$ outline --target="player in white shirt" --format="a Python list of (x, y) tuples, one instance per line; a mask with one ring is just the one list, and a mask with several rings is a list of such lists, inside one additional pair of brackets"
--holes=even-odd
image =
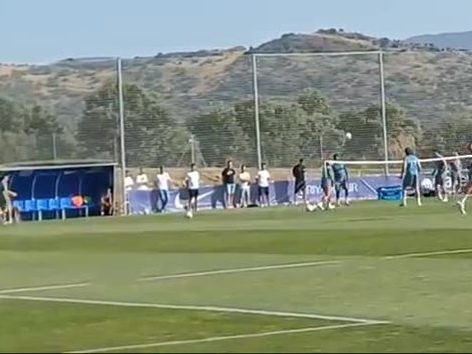
[(148, 177), (145, 173), (143, 169), (144, 168), (140, 168), (139, 173), (136, 178), (136, 183), (138, 187), (138, 190), (148, 190), (149, 188), (148, 184), (149, 182)]
[(172, 183), (172, 179), (168, 173), (164, 171), (164, 167), (160, 166), (159, 170), (159, 174), (157, 174), (156, 179), (156, 186), (158, 194), (158, 199), (160, 203), (160, 207), (157, 208), (159, 212), (165, 212), (166, 207), (168, 203), (169, 197), (169, 184)]
[(125, 190), (127, 191), (131, 191), (133, 188), (135, 184), (133, 177), (129, 171), (126, 171), (125, 184)]
[(241, 189), (240, 204), (242, 208), (247, 207), (250, 203), (250, 189), (251, 177), (250, 173), (246, 171), (246, 165), (242, 165), (241, 167), (241, 171), (239, 175), (240, 189)]
[(258, 191), (259, 205), (262, 207), (266, 206), (270, 206), (270, 200), (269, 189), (271, 178), (269, 171), (266, 168), (266, 164), (262, 162), (261, 168), (258, 172), (256, 178), (258, 185)]
[(128, 171), (126, 171), (126, 175), (124, 183), (125, 187), (126, 194), (125, 197), (125, 202), (126, 214), (129, 214), (130, 212), (129, 202), (128, 197), (129, 192), (133, 190), (135, 185), (135, 183), (132, 174)]
[(193, 210), (194, 214), (197, 210), (197, 206), (199, 190), (200, 182), (200, 173), (195, 169), (195, 165), (193, 162), (190, 166), (190, 171), (186, 173), (185, 184), (188, 190), (189, 199), (188, 202), (188, 210)]

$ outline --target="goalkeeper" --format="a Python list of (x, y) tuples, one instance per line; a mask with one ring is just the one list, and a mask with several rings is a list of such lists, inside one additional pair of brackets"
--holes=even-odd
[(437, 194), (438, 199), (444, 202), (448, 202), (448, 195), (446, 185), (446, 180), (448, 172), (448, 164), (444, 158), (439, 152), (435, 152), (435, 156), (442, 159), (436, 162), (436, 166), (433, 172), (435, 182), (435, 186)]
[[(344, 164), (339, 163), (337, 162), (333, 162), (332, 167), (334, 178), (334, 183), (336, 198), (336, 202), (337, 206), (340, 206), (340, 202), (341, 190), (345, 191), (344, 192), (344, 201), (345, 205), (349, 205), (349, 201), (348, 199), (349, 195), (348, 186), (348, 179), (349, 177), (347, 169)], [(333, 160), (338, 161), (339, 157), (338, 154), (333, 154)]]
[(407, 192), (409, 188), (414, 188), (415, 190), (417, 201), (418, 206), (422, 206), (421, 199), (419, 180), (419, 175), (421, 171), (421, 165), (419, 159), (416, 157), (411, 148), (405, 148), (405, 154), (404, 161), (402, 167), (401, 174), (401, 178), (403, 182), (403, 201), (401, 206), (407, 207)]

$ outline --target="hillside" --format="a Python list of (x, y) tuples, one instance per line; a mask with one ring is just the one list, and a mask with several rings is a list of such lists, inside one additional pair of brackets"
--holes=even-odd
[[(386, 94), (388, 102), (397, 104), (407, 118), (423, 126), (422, 131), (434, 129), (435, 125), (445, 120), (472, 116), (472, 79), (472, 55), (466, 52), (442, 51), (432, 45), (421, 45), (345, 32), (341, 30), (329, 29), (310, 34), (288, 34), (254, 48), (237, 47), (225, 50), (203, 50), (198, 52), (158, 54), (154, 57), (127, 59), (123, 61), (123, 80), (126, 85), (132, 85), (134, 91), (141, 90), (163, 110), (155, 116), (148, 108), (139, 108), (131, 98), (131, 92), (125, 91), (125, 107), (136, 120), (129, 129), (127, 148), (136, 148), (134, 159), (140, 159), (140, 151), (154, 147), (143, 145), (152, 130), (161, 124), (178, 126), (179, 131), (169, 135), (169, 139), (184, 142), (189, 123), (205, 116), (206, 120), (197, 137), (202, 145), (207, 143), (207, 151), (221, 158), (232, 155), (231, 144), (225, 153), (217, 147), (225, 144), (221, 131), (217, 131), (211, 119), (223, 119), (223, 114), (233, 114), (235, 105), (253, 101), (252, 71), (249, 53), (269, 53), (363, 51), (384, 50)], [(80, 124), (89, 129), (81, 134), (96, 136), (96, 146), (100, 145), (100, 133), (105, 127), (98, 120), (103, 114), (116, 118), (115, 93), (112, 97), (97, 93), (106, 83), (116, 80), (115, 62), (107, 60), (91, 60), (67, 59), (50, 65), (0, 65), (0, 97), (27, 107), (40, 105), (57, 117), (64, 139), (69, 142), (68, 149), (74, 157), (90, 156), (91, 151), (79, 153), (78, 146), (83, 138), (76, 132)], [(358, 114), (373, 106), (378, 106), (380, 98), (378, 55), (366, 53), (358, 56), (316, 57), (282, 57), (258, 58), (258, 79), (261, 104), (274, 104), (292, 106), (305, 90), (317, 90), (325, 97), (337, 115), (350, 114), (352, 120), (359, 119)], [(233, 134), (243, 128), (241, 136), (249, 142), (253, 141), (253, 134), (249, 126), (222, 120), (222, 127)], [(116, 141), (102, 147), (109, 152), (100, 157), (116, 156)], [(181, 164), (186, 151), (180, 151), (168, 159)], [(405, 138), (396, 137), (394, 150), (399, 152)], [(253, 111), (248, 106), (244, 119), (252, 121)], [(378, 153), (371, 154), (363, 150), (362, 156), (381, 157)], [(85, 124), (82, 117), (94, 114)], [(145, 163), (158, 163), (156, 158)], [(272, 129), (266, 124), (262, 129)], [(273, 142), (276, 138), (267, 136)]]
[[(386, 39), (377, 39), (362, 35), (326, 30), (311, 34), (289, 34), (246, 51), (244, 47), (238, 47), (228, 50), (219, 50), (184, 53), (159, 54), (150, 58), (137, 58), (125, 60), (123, 66), (124, 83), (135, 83), (151, 94), (163, 105), (177, 110), (175, 119), (183, 121), (188, 113), (210, 103), (233, 103), (249, 97), (252, 93), (252, 77), (250, 59), (244, 54), (254, 52), (261, 53), (280, 52), (284, 53), (299, 52), (366, 51), (380, 49)], [(38, 103), (52, 107), (63, 122), (73, 122), (82, 114), (84, 96), (94, 92), (108, 80), (115, 79), (115, 63), (111, 61), (67, 59), (63, 61), (43, 66), (13, 66), (0, 64), (0, 88), (1, 96), (29, 104)], [(368, 54), (363, 57), (293, 59), (280, 58), (260, 59), (260, 74), (276, 73), (261, 82), (263, 95), (289, 97), (298, 95), (300, 91), (307, 87), (319, 89), (335, 102), (352, 95), (348, 88), (352, 83), (372, 88), (377, 86), (377, 58)], [(389, 92), (394, 98), (402, 99), (402, 95), (408, 93), (409, 89), (406, 85), (425, 86), (425, 92), (431, 93), (438, 84), (437, 79), (445, 81), (442, 85), (454, 86), (454, 81), (469, 70), (469, 56), (464, 54), (437, 55), (428, 48), (411, 48), (397, 41), (388, 41), (386, 50), (402, 48), (408, 53), (392, 55), (386, 58), (386, 81), (390, 88)], [(442, 93), (454, 100), (460, 87), (449, 87), (450, 93)], [(363, 97), (351, 97), (350, 102), (358, 98), (362, 104)], [(264, 87), (272, 92), (263, 92)]]
[(439, 48), (448, 48), (461, 49), (472, 50), (472, 31), (467, 31), (465, 32), (448, 33), (434, 34), (430, 34), (415, 36), (407, 39), (408, 42), (424, 44), (426, 43), (430, 43)]

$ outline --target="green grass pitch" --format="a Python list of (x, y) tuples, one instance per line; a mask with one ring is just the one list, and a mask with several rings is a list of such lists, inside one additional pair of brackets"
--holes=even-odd
[(64, 352), (73, 351), (152, 352), (472, 352), (472, 217), (462, 217), (453, 205), (429, 200), (421, 209), (412, 204), (404, 209), (391, 202), (364, 202), (326, 212), (307, 213), (302, 207), (202, 212), (190, 221), (182, 215), (100, 218), (22, 224), (0, 228), (0, 352)]

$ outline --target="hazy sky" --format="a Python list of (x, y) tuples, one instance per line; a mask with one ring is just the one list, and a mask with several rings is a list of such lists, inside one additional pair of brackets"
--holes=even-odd
[(417, 34), (472, 30), (472, 1), (468, 0), (279, 0), (79, 0), (0, 0), (0, 62), (17, 62), (42, 63), (70, 57), (107, 56), (118, 56), (127, 57), (153, 55), (159, 52), (229, 47), (237, 45), (254, 46), (288, 32), (311, 32), (320, 28), (334, 27), (374, 35), (402, 39)]

